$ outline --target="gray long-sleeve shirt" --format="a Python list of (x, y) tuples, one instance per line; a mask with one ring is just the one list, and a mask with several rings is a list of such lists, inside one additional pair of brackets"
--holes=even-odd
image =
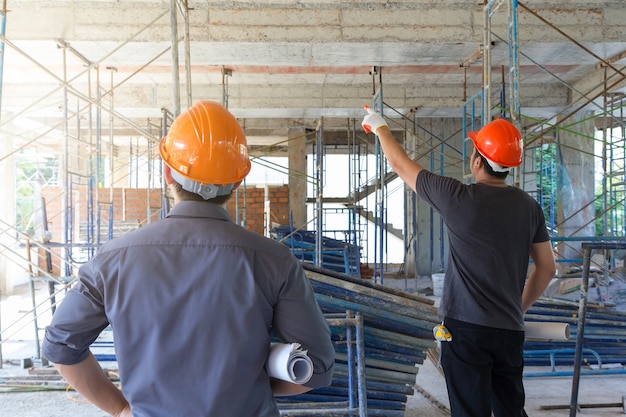
[(306, 385), (313, 388), (328, 385), (332, 376), (334, 352), (328, 327), (315, 300), (313, 291), (298, 262), (284, 245), (235, 225), (224, 209), (208, 202), (179, 202), (164, 220), (144, 227), (103, 245), (94, 258), (79, 269), (79, 280), (63, 299), (46, 331), (42, 354), (53, 363), (76, 364), (88, 355), (90, 345), (110, 323), (112, 329), (123, 393), (131, 405), (135, 417), (182, 416), (261, 417), (279, 416), (264, 365), (269, 351), (271, 330), (285, 342), (298, 342), (307, 350), (314, 364), (314, 375)]

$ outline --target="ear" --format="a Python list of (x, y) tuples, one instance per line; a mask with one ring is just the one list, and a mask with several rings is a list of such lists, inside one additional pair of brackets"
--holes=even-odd
[(474, 160), (474, 164), (475, 164), (478, 169), (479, 167), (479, 169), (483, 167), (483, 160), (479, 155), (477, 151), (476, 150), (476, 154)]
[(236, 190), (241, 184), (242, 182), (241, 180), (239, 181), (238, 182), (234, 184), (232, 191)]
[(173, 178), (171, 174), (171, 168), (166, 164), (164, 164), (163, 172), (165, 180), (168, 185), (170, 185), (174, 182)]

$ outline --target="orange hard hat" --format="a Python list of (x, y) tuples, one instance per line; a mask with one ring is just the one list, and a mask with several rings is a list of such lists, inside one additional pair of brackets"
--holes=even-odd
[(477, 151), (490, 161), (501, 167), (500, 171), (505, 171), (509, 168), (518, 166), (522, 163), (523, 145), (523, 140), (520, 131), (511, 123), (504, 119), (497, 119), (483, 126), (478, 132), (469, 132), (468, 135), (472, 140)]
[(247, 176), (251, 168), (251, 164), (247, 150), (247, 143), (244, 131), (234, 116), (219, 103), (210, 101), (199, 101), (176, 118), (172, 124), (166, 137), (162, 139), (159, 145), (159, 151), (163, 160), (172, 170), (186, 178), (201, 184), (228, 184), (237, 183)]

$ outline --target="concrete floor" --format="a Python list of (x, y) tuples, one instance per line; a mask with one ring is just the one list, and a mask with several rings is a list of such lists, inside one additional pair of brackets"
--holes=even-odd
[[(625, 416), (626, 408), (626, 367), (624, 373), (615, 375), (590, 376), (586, 375), (580, 378), (577, 403), (583, 407), (576, 414), (580, 416)], [(572, 394), (572, 377), (529, 377), (524, 380), (526, 392), (526, 411), (530, 417), (561, 417), (570, 416), (570, 406)], [(415, 386), (415, 394), (408, 399), (406, 417), (442, 417), (450, 415), (448, 398), (443, 375), (433, 362), (428, 359), (419, 368)], [(403, 279), (396, 277), (391, 273), (385, 277), (382, 284), (427, 296), (432, 293), (432, 282), (428, 277)], [(542, 374), (550, 371), (550, 367), (527, 367), (525, 373)], [(586, 407), (598, 404), (622, 404), (618, 407)], [(572, 368), (557, 367), (555, 371), (572, 371)], [(555, 406), (564, 406), (557, 409), (546, 410)], [(439, 297), (432, 297), (435, 301), (438, 306)]]
[[(48, 392), (44, 391), (19, 393), (0, 393), (0, 408), (2, 416), (21, 417), (103, 417), (107, 415), (82, 399), (74, 392), (61, 390)], [(533, 377), (525, 380), (527, 399), (526, 411), (530, 417), (570, 417), (569, 407), (571, 394), (572, 379), (567, 377)], [(414, 396), (408, 397), (405, 417), (443, 417), (450, 416), (445, 383), (442, 375), (431, 361), (427, 360), (420, 368), (416, 380)], [(626, 391), (626, 374), (601, 376), (585, 376), (581, 377), (578, 404), (585, 406), (596, 404), (622, 404)], [(608, 408), (584, 408), (577, 412), (577, 416), (610, 417), (624, 416), (623, 407), (615, 406)], [(28, 373), (19, 366), (5, 364), (0, 371), (0, 381), (8, 376), (24, 375)], [(562, 405), (564, 407), (556, 410), (543, 410), (541, 407)], [(546, 370), (540, 368), (532, 370)]]
[[(524, 380), (527, 398), (526, 403), (526, 412), (531, 417), (563, 417), (570, 416), (569, 406), (571, 401), (572, 377), (531, 377)], [(406, 417), (441, 417), (450, 416), (448, 399), (443, 376), (432, 362), (429, 360), (420, 366), (415, 385), (415, 394), (408, 399)], [(581, 376), (579, 387), (578, 404), (585, 406), (597, 404), (622, 404), (626, 395), (626, 373), (619, 375), (591, 376)], [(577, 416), (591, 416), (595, 417), (614, 416), (625, 416), (623, 406), (607, 408), (583, 408), (577, 412)], [(530, 372), (550, 371), (543, 367), (533, 367), (526, 370)], [(567, 407), (551, 410), (542, 409), (547, 407), (556, 405)]]
[[(105, 416), (105, 414), (80, 399), (76, 393), (62, 390), (49, 392), (44, 391), (17, 393), (0, 393), (0, 408), (2, 416), (23, 417), (89, 416), (94, 417)], [(527, 395), (527, 413), (532, 417), (563, 417), (570, 416), (569, 407), (571, 397), (572, 377), (532, 377), (524, 379)], [(414, 395), (408, 398), (405, 417), (444, 417), (450, 415), (444, 378), (432, 360), (428, 359), (420, 366), (416, 379)], [(582, 376), (579, 385), (578, 404), (585, 406), (597, 404), (622, 404), (626, 395), (626, 373), (615, 375), (591, 376)], [(2, 344), (3, 366), (0, 370), (0, 382), (11, 376), (28, 375), (27, 371), (20, 366), (19, 359), (35, 356), (32, 324), (23, 327), (14, 337)], [(3, 327), (11, 322), (10, 314), (18, 311), (22, 314), (30, 308), (30, 298), (27, 290), (8, 299), (1, 300)], [(428, 292), (429, 280), (386, 278), (384, 284), (414, 292)], [(612, 416), (625, 416), (623, 406), (582, 408), (576, 415), (597, 417)], [(527, 372), (547, 372), (551, 370), (546, 367), (532, 367)], [(564, 407), (556, 410), (545, 410), (541, 407), (560, 405)]]

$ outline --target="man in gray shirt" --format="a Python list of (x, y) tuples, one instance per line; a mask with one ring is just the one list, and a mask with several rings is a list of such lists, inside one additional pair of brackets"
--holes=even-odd
[[(166, 218), (125, 235), (102, 246), (95, 257), (79, 269), (79, 280), (65, 296), (46, 331), (43, 352), (70, 384), (90, 402), (114, 416), (156, 417), (187, 416), (254, 417), (279, 416), (274, 395), (293, 395), (330, 384), (334, 366), (334, 351), (328, 327), (301, 266), (286, 246), (233, 224), (223, 205), (250, 170), (245, 135), (234, 116), (216, 102), (198, 102), (177, 118), (158, 148), (165, 163), (164, 176), (176, 203)], [(307, 350), (314, 366), (313, 375), (305, 386), (269, 377), (265, 366), (273, 334), (286, 343), (298, 343)], [(106, 377), (88, 347), (109, 324), (112, 328), (121, 384), (121, 392)]]

